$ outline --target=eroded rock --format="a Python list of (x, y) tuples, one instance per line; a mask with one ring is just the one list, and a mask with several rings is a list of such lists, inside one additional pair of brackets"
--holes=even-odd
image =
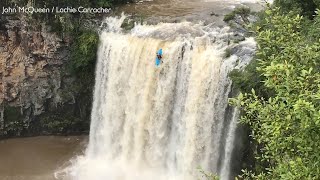
[(61, 91), (65, 91), (61, 85), (65, 78), (72, 78), (63, 75), (62, 69), (68, 57), (68, 44), (62, 40), (54, 33), (49, 32), (44, 25), (37, 29), (33, 28), (27, 21), (25, 17), (21, 16), (17, 17), (1, 17), (0, 40), (0, 136), (3, 132), (5, 121), (6, 123), (4, 108), (6, 106), (21, 108), (22, 115), (26, 124), (28, 124), (33, 121), (34, 117), (48, 111), (48, 104), (57, 104), (62, 103), (62, 99), (59, 95)]

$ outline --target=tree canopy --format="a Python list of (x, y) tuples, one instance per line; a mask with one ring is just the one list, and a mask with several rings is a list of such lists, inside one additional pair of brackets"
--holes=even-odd
[(280, 7), (280, 10), (284, 12), (288, 12), (293, 10), (297, 11), (302, 15), (307, 16), (305, 17), (312, 18), (314, 14), (315, 15), (316, 8), (320, 6), (320, 0), (275, 0), (274, 4), (278, 7)]
[[(312, 21), (306, 20), (303, 15), (307, 15), (314, 7), (305, 6), (308, 1), (285, 1), (277, 0), (275, 5), (281, 8), (273, 7), (265, 11), (265, 18), (261, 20), (255, 28), (256, 38), (258, 45), (255, 62), (255, 68), (247, 69), (246, 75), (254, 74), (260, 77), (256, 83), (257, 77), (245, 77), (236, 78), (237, 84), (253, 82), (252, 90), (239, 86), (242, 91), (238, 98), (231, 99), (231, 103), (238, 106), (242, 109), (242, 116), (240, 122), (250, 127), (250, 135), (254, 141), (255, 157), (257, 162), (254, 168), (250, 170), (244, 170), (244, 174), (240, 177), (247, 179), (320, 179), (320, 41), (319, 34), (314, 31), (320, 28), (319, 21), (319, 15), (315, 16)], [(296, 2), (299, 11), (294, 11), (287, 14), (282, 11), (286, 4), (291, 2), (292, 7)], [(314, 0), (314, 4), (320, 3)]]

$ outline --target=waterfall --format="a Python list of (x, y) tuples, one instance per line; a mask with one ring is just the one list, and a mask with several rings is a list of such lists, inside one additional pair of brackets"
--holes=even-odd
[[(161, 23), (157, 25), (137, 25), (129, 32), (123, 32), (120, 26), (124, 18), (117, 18), (111, 17), (107, 18), (100, 36), (100, 43), (96, 68), (96, 75), (89, 144), (84, 156), (78, 157), (75, 163), (68, 168), (69, 178), (79, 180), (144, 180), (155, 179), (160, 180), (169, 179), (180, 180), (197, 179), (201, 176), (197, 167), (201, 167), (205, 171), (216, 173), (224, 179), (230, 179), (230, 166), (238, 114), (237, 110), (227, 111), (229, 98), (232, 83), (227, 74), (235, 68), (241, 68), (249, 62), (255, 49), (255, 44), (251, 37), (237, 45), (229, 45), (228, 39), (232, 34), (227, 27), (223, 28), (216, 27), (212, 24), (206, 25), (187, 22), (177, 23)], [(154, 66), (156, 53), (159, 48), (163, 49), (163, 64), (159, 67)], [(234, 53), (231, 57), (225, 58), (225, 48), (232, 48)]]

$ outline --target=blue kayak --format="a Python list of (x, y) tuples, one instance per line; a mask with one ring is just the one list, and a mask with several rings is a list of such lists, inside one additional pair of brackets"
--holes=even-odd
[(156, 66), (159, 66), (161, 63), (161, 59), (158, 58), (158, 56), (162, 56), (163, 52), (162, 53), (162, 49), (159, 49), (157, 52), (156, 62)]

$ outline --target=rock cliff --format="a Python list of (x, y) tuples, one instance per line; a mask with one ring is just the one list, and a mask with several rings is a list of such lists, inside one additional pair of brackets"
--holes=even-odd
[[(77, 114), (77, 94), (69, 88), (75, 83), (75, 78), (66, 71), (70, 52), (69, 49), (70, 44), (68, 38), (62, 38), (55, 33), (51, 32), (46, 24), (30, 22), (26, 16), (4, 16), (0, 18), (0, 136), (6, 135), (37, 134), (50, 133), (50, 127), (42, 122), (45, 119), (47, 123), (51, 121), (51, 126), (56, 126), (61, 129), (56, 132), (61, 132), (65, 130), (62, 122), (55, 122), (57, 118), (66, 122), (63, 111), (67, 111)], [(88, 113), (80, 118), (88, 119)], [(87, 121), (84, 129), (88, 128)]]

